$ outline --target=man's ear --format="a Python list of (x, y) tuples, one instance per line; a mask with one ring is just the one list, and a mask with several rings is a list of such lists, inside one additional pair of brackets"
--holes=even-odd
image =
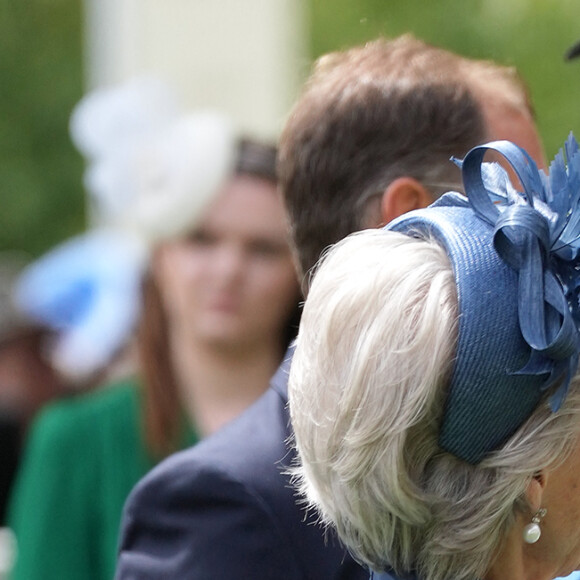
[(412, 210), (426, 207), (434, 201), (433, 197), (429, 191), (417, 180), (411, 177), (401, 177), (394, 180), (387, 188), (383, 194), (381, 202), (381, 215), (383, 224), (387, 224), (394, 219)]
[(533, 513), (534, 513), (542, 507), (542, 498), (547, 481), (548, 475), (544, 469), (535, 474), (526, 489), (526, 498)]

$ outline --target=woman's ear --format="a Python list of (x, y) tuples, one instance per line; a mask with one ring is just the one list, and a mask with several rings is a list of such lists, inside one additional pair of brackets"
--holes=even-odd
[(547, 471), (543, 470), (535, 474), (528, 485), (526, 492), (526, 498), (531, 509), (534, 513), (542, 507), (542, 499), (548, 476)]
[(381, 202), (381, 215), (383, 224), (387, 224), (394, 219), (412, 210), (426, 207), (434, 201), (433, 197), (429, 191), (417, 180), (411, 177), (401, 177), (394, 180), (387, 188), (383, 194)]

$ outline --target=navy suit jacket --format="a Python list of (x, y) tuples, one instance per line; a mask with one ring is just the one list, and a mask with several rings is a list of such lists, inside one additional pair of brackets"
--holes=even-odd
[(300, 508), (284, 469), (292, 464), (295, 455), (288, 441), (292, 433), (289, 424), (287, 385), (290, 354), (272, 379), (270, 389), (249, 409), (222, 430), (194, 447), (169, 457), (137, 484), (125, 505), (116, 580), (226, 580), (368, 580), (369, 573), (353, 561), (332, 532), (324, 532), (313, 517)]

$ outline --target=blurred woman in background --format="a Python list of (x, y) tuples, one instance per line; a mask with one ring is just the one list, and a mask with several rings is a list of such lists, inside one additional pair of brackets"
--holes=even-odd
[[(88, 190), (109, 187), (110, 183), (138, 184), (151, 207), (138, 207), (133, 199), (122, 202), (127, 209), (123, 229), (132, 235), (126, 254), (131, 257), (139, 284), (123, 284), (137, 289), (142, 308), (136, 338), (138, 359), (136, 376), (46, 409), (34, 424), (12, 498), (9, 520), (19, 544), (13, 579), (111, 579), (114, 573), (117, 537), (123, 504), (133, 485), (161, 458), (212, 433), (239, 414), (264, 392), (297, 328), (299, 289), (288, 244), (286, 217), (276, 189), (275, 148), (252, 141), (232, 139), (228, 131), (216, 138), (224, 125), (196, 118), (185, 128), (174, 127), (162, 135), (155, 131), (156, 143), (132, 165), (138, 169), (131, 181), (108, 179), (115, 171), (99, 166), (95, 155), (88, 177)], [(90, 339), (76, 343), (97, 344), (115, 332), (113, 315), (100, 314), (99, 320), (113, 319), (112, 328), (79, 323), (80, 313), (71, 317)], [(118, 260), (115, 273), (127, 271), (121, 246), (111, 242), (102, 271)], [(79, 310), (92, 317), (83, 305), (97, 295), (110, 294), (78, 285), (67, 293), (78, 297)], [(74, 366), (79, 358), (76, 348), (65, 342), (54, 346), (55, 357)], [(121, 212), (119, 198), (110, 198), (99, 222), (110, 225)], [(135, 230), (149, 229), (147, 244), (135, 244)], [(115, 108), (109, 100), (101, 119), (115, 119)], [(123, 152), (117, 151), (118, 170), (131, 166)], [(139, 136), (130, 147), (142, 149), (144, 132), (128, 127)], [(81, 267), (95, 262), (85, 251)], [(196, 132), (203, 123), (208, 139)], [(40, 286), (32, 274), (29, 286)], [(134, 116), (140, 107), (130, 107)]]

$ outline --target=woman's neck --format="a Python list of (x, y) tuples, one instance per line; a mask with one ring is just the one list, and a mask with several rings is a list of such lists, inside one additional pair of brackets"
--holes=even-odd
[(256, 400), (268, 387), (270, 379), (279, 365), (282, 354), (279, 346), (275, 341), (254, 345), (245, 345), (235, 348), (230, 348), (224, 345), (206, 344), (193, 340), (188, 341), (175, 337), (173, 341), (173, 361), (180, 399), (187, 414), (201, 436), (206, 436), (216, 431), (239, 414)]

